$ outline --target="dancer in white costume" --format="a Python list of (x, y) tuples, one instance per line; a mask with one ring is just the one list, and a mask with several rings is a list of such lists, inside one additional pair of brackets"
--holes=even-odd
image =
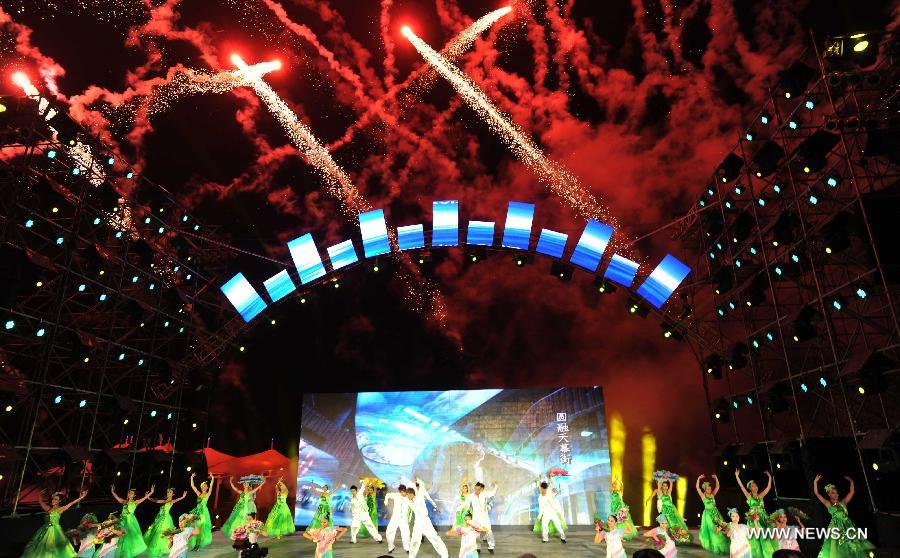
[[(770, 520), (774, 525), (776, 535), (775, 539), (779, 546), (779, 549), (784, 549), (800, 551), (798, 540), (798, 527), (789, 525), (787, 514), (783, 509), (780, 508), (770, 515)], [(795, 515), (794, 517), (798, 524), (800, 529), (806, 529), (799, 515)]]
[(385, 537), (387, 541), (388, 548), (387, 553), (393, 552), (396, 532), (399, 528), (402, 547), (405, 552), (409, 552), (409, 545), (410, 531), (409, 520), (410, 502), (407, 496), (407, 488), (404, 484), (400, 484), (398, 488), (398, 492), (387, 493), (384, 498), (385, 505), (391, 504), (391, 516), (386, 530)]
[(350, 529), (351, 539), (351, 543), (357, 543), (356, 539), (361, 525), (364, 525), (376, 542), (382, 542), (383, 538), (379, 533), (370, 516), (365, 494), (366, 490), (366, 481), (360, 481), (360, 487), (351, 486), (351, 516), (352, 516)]
[(410, 502), (414, 517), (409, 554), (409, 558), (416, 558), (420, 548), (423, 537), (427, 539), (438, 554), (440, 558), (448, 558), (449, 553), (444, 543), (437, 534), (429, 517), (426, 505), (426, 500), (432, 503), (437, 512), (438, 507), (428, 494), (422, 481), (417, 479), (414, 488), (407, 488), (407, 497)]
[(665, 558), (674, 558), (678, 555), (674, 540), (669, 536), (668, 532), (669, 524), (664, 514), (659, 514), (656, 519), (658, 523), (658, 527), (647, 531), (644, 536), (653, 539), (658, 549)]
[(468, 505), (472, 512), (474, 522), (487, 530), (482, 533), (481, 540), (487, 542), (488, 549), (489, 553), (494, 554), (495, 542), (491, 522), (488, 511), (488, 500), (496, 494), (498, 485), (494, 482), (490, 490), (485, 490), (485, 484), (479, 481), (475, 485), (474, 492), (468, 496)]
[(555, 496), (555, 489), (552, 485), (552, 478), (540, 483), (540, 495), (538, 499), (538, 518), (541, 522), (542, 542), (549, 542), (549, 532), (550, 524), (553, 523), (560, 536), (561, 542), (566, 544), (566, 538), (563, 525), (565, 524), (562, 519), (563, 511), (561, 506)]
[(726, 512), (732, 521), (727, 525), (726, 534), (731, 540), (730, 545), (730, 558), (752, 558), (751, 548), (749, 542), (749, 526), (739, 523), (740, 519), (740, 515), (736, 508), (731, 508)]
[(624, 535), (633, 533), (633, 528), (627, 523), (624, 528), (618, 526), (618, 521), (616, 515), (610, 515), (607, 520), (607, 530), (603, 532), (599, 524), (596, 525), (594, 543), (597, 544), (605, 539), (606, 545), (606, 558), (627, 558), (623, 543), (623, 537)]

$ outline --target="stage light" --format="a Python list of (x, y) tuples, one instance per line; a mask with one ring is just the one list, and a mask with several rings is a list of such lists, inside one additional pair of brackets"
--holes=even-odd
[(757, 204), (763, 207), (766, 205), (766, 201), (764, 196), (762, 196), (758, 199)]
[(44, 336), (46, 331), (45, 330), (44, 328), (39, 328), (36, 332), (36, 336), (38, 337), (42, 337)]
[(119, 361), (123, 361), (125, 357), (126, 356), (124, 352), (118, 355), (118, 359)]
[(137, 363), (138, 366), (142, 366), (144, 363), (144, 359), (139, 359)]
[(752, 339), (751, 344), (752, 345), (754, 349), (759, 349), (760, 345), (759, 341), (755, 339)]
[(559, 280), (564, 282), (568, 282), (572, 279), (574, 272), (574, 267), (558, 260), (554, 260), (551, 265), (549, 272)]
[(766, 125), (768, 124), (770, 119), (768, 115), (763, 114), (763, 115), (760, 116), (760, 120), (762, 124)]
[(33, 227), (34, 223), (34, 220), (32, 219), (27, 219), (24, 224), (25, 228), (29, 228)]
[(197, 424), (195, 421), (194, 423), (192, 423), (191, 427), (193, 428), (191, 429), (196, 429), (198, 425)]
[(60, 236), (61, 237), (57, 237), (56, 242), (57, 245), (62, 245), (64, 242), (64, 237)]
[(801, 382), (800, 387), (802, 392), (804, 393), (808, 393), (809, 389), (808, 385), (805, 383)]
[(157, 413), (157, 411), (155, 410), (151, 410), (150, 412), (150, 416), (152, 417), (156, 417)]
[(77, 288), (78, 292), (84, 292), (86, 288), (86, 285), (84, 284), (80, 284)]
[(80, 173), (81, 172), (79, 167), (74, 167), (71, 172), (74, 175), (79, 175)]
[(611, 417), (609, 425), (609, 443), (610, 465), (610, 476), (615, 479), (623, 479), (624, 459), (626, 444), (626, 431), (623, 419), (618, 413), (614, 413)]
[(244, 346), (240, 346), (239, 349), (240, 352), (245, 352), (245, 348)]
[(798, 124), (796, 121), (792, 120), (791, 119), (788, 123), (788, 128), (792, 130), (796, 130), (798, 128)]
[(780, 194), (781, 193), (781, 189), (780, 185), (776, 184), (775, 183), (772, 187), (773, 191)]
[(845, 305), (845, 302), (843, 298), (839, 296), (836, 296), (832, 301), (832, 306), (834, 309), (839, 311), (842, 310)]
[(722, 368), (723, 362), (721, 357), (717, 354), (711, 354), (704, 362), (704, 368), (707, 374), (716, 379), (722, 379)]
[[(5, 412), (8, 412), (6, 413), (12, 412), (14, 407), (13, 406), (12, 404), (7, 404), (5, 407)], [(3, 477), (1, 476), (0, 476), (1, 479)]]
[(642, 318), (646, 318), (649, 314), (649, 308), (636, 299), (631, 297), (627, 301), (627, 309), (630, 314), (638, 316)]
[(815, 105), (814, 101), (810, 99), (807, 99), (805, 103), (805, 108), (809, 110), (810, 110), (814, 109)]
[(90, 361), (90, 357), (84, 357), (83, 362), (84, 363), (89, 363)]
[(707, 190), (707, 195), (709, 195), (711, 197), (715, 196), (715, 190), (711, 187), (710, 186)]
[(171, 420), (173, 415), (172, 412), (168, 412), (166, 418), (167, 420)]
[(128, 425), (130, 421), (129, 420), (128, 418), (127, 418), (123, 420), (123, 425)]
[(86, 407), (87, 403), (88, 402), (84, 399), (83, 399), (79, 401), (79, 408), (83, 408)]
[(738, 409), (740, 404), (738, 398), (734, 398), (732, 401), (732, 406), (734, 409)]
[(767, 339), (771, 342), (772, 341), (774, 341), (774, 334), (770, 332), (767, 332), (766, 335)]
[(62, 396), (60, 395), (56, 395), (54, 398), (54, 404), (60, 404), (62, 400)]
[(130, 170), (126, 172), (125, 177), (128, 179), (132, 179), (134, 175), (133, 171)]
[(858, 389), (858, 393), (862, 395), (864, 395), (866, 392), (864, 386), (859, 386)]
[(827, 157), (833, 148), (839, 143), (840, 139), (838, 135), (822, 130), (818, 130), (802, 142), (795, 150), (795, 156), (804, 173), (808, 174), (813, 172), (817, 172), (827, 165)]
[(723, 183), (731, 182), (739, 176), (745, 161), (741, 157), (734, 153), (730, 153), (720, 164), (717, 170), (717, 175)]
[(814, 191), (811, 191), (808, 198), (808, 202), (812, 205), (817, 205), (819, 202), (819, 194)]
[(151, 218), (150, 217), (146, 217), (144, 220), (144, 221), (145, 224), (149, 224), (151, 222)]
[(13, 320), (7, 320), (5, 323), (5, 329), (8, 330), (12, 330), (15, 326), (15, 321)]
[(783, 382), (778, 382), (767, 392), (762, 395), (763, 404), (766, 410), (771, 413), (779, 413), (787, 410), (790, 406), (786, 398), (789, 394), (790, 390), (789, 386)]
[(867, 291), (863, 288), (861, 287), (857, 289), (856, 294), (860, 299), (865, 299), (867, 296)]
[(277, 320), (273, 319), (270, 321), (270, 325), (275, 326), (277, 322), (275, 321)]
[(854, 66), (862, 68), (872, 65), (877, 60), (878, 48), (872, 48), (870, 39), (878, 38), (880, 34), (857, 33), (852, 35), (828, 37), (826, 41), (825, 52), (825, 57), (831, 64), (848, 70)]
[(828, 387), (828, 383), (825, 377), (824, 376), (819, 378), (819, 384), (824, 388)]
[(656, 469), (656, 452), (657, 448), (655, 435), (648, 427), (643, 428), (641, 440), (642, 466), (643, 496), (645, 504), (642, 509), (643, 525), (650, 525), (651, 514), (655, 514), (652, 507), (646, 504), (651, 500), (653, 492), (653, 475)]
[(729, 370), (738, 370), (746, 367), (748, 363), (747, 354), (749, 350), (746, 344), (738, 342), (734, 345), (731, 351), (731, 354), (728, 366)]
[(94, 224), (92, 225), (98, 225), (101, 223), (101, 219), (98, 217), (94, 219), (92, 223)]
[[(874, 471), (878, 471), (879, 469), (879, 465), (877, 462), (873, 462), (872, 464), (872, 468)], [(874, 554), (870, 552), (870, 555)]]
[(868, 47), (869, 43), (867, 40), (862, 40), (853, 46), (853, 51), (858, 53), (863, 51)]
[(107, 160), (107, 165), (111, 166), (114, 165), (115, 161), (116, 160), (112, 157), (109, 157)]
[(724, 399), (719, 399), (715, 405), (712, 410), (712, 415), (714, 419), (722, 423), (728, 423), (730, 419), (730, 406), (728, 402)]
[(839, 181), (839, 179), (835, 177), (830, 177), (828, 178), (827, 178), (826, 182), (828, 186), (833, 188), (837, 186)]
[(753, 139), (753, 135), (751, 132), (747, 132), (745, 135), (745, 139), (748, 141), (752, 141)]
[(807, 86), (816, 74), (815, 70), (798, 61), (792, 64), (788, 69), (780, 73), (779, 81), (777, 87), (784, 92), (784, 98), (789, 99), (795, 96), (803, 94), (806, 90)]
[(747, 399), (747, 404), (752, 406), (754, 404), (754, 400), (752, 396), (747, 396), (746, 401)]
[(102, 294), (98, 297), (101, 302), (105, 301), (108, 297), (106, 293)]

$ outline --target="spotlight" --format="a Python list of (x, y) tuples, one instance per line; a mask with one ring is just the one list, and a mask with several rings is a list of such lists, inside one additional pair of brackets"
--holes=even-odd
[(780, 73), (778, 85), (775, 88), (783, 93), (784, 98), (788, 99), (795, 97), (804, 93), (809, 83), (814, 77), (816, 72), (808, 66), (798, 61), (792, 64), (788, 69)]
[(738, 370), (747, 366), (748, 362), (747, 356), (749, 349), (746, 344), (739, 342), (734, 345), (731, 351), (730, 359), (728, 365), (729, 370)]
[(683, 339), (683, 335), (676, 327), (676, 326), (666, 322), (662, 322), (660, 326), (662, 330), (662, 335), (664, 339), (671, 339), (676, 341), (680, 341)]
[(731, 406), (726, 399), (722, 398), (717, 401), (711, 412), (713, 419), (722, 423), (728, 423), (730, 419), (730, 414)]
[(841, 211), (821, 229), (825, 247), (826, 254), (838, 253), (847, 249), (851, 245), (850, 237), (858, 231), (858, 222), (855, 216), (845, 211)]
[(722, 364), (723, 366), (722, 358), (717, 354), (713, 354), (706, 358), (703, 365), (705, 373), (716, 379), (722, 379)]
[(822, 130), (818, 130), (809, 137), (804, 140), (797, 148), (795, 152), (796, 159), (804, 173), (808, 174), (817, 172), (827, 165), (827, 156), (831, 151), (839, 142), (839, 136), (835, 134)]
[(734, 180), (739, 176), (745, 161), (741, 157), (734, 153), (730, 153), (719, 165), (716, 175), (723, 184)]
[(790, 389), (786, 383), (782, 382), (778, 382), (767, 392), (763, 394), (762, 398), (764, 406), (769, 413), (779, 413), (788, 410), (790, 405), (787, 399)]
[(869, 351), (858, 354), (850, 360), (842, 372), (842, 376), (848, 376), (855, 375), (860, 385), (860, 393), (881, 394), (888, 390), (887, 372), (896, 368), (896, 364), (881, 353)]
[(512, 256), (513, 261), (517, 267), (523, 267), (531, 264), (534, 262), (534, 258), (533, 254), (529, 253), (514, 253)]
[(817, 335), (817, 331), (816, 324), (820, 316), (812, 305), (808, 305), (800, 309), (793, 321), (793, 334), (792, 338), (795, 342), (800, 343), (811, 339)]
[(859, 287), (856, 291), (856, 296), (857, 294), (858, 298), (863, 299), (867, 298), (868, 294), (866, 289), (862, 287)]
[(759, 178), (770, 175), (776, 171), (780, 162), (785, 157), (785, 151), (780, 145), (772, 141), (769, 141), (761, 147), (753, 157), (751, 167), (754, 171), (756, 176)]
[(828, 37), (826, 41), (824, 57), (834, 66), (844, 69), (849, 69), (854, 66), (864, 68), (872, 65), (877, 59), (878, 48), (877, 43), (880, 39), (882, 33), (858, 33), (846, 36), (838, 36)]
[(56, 395), (53, 400), (54, 404), (60, 404), (62, 401), (62, 396), (60, 395)]
[(838, 295), (832, 298), (831, 305), (835, 310), (839, 311), (843, 309), (846, 305), (846, 300)]
[(556, 277), (559, 281), (567, 282), (571, 280), (574, 272), (574, 268), (572, 265), (564, 263), (556, 259), (551, 265), (550, 270), (550, 274)]
[(810, 189), (808, 196), (808, 203), (813, 206), (817, 205), (821, 200), (821, 194), (814, 189)]
[(15, 321), (13, 320), (7, 320), (4, 326), (6, 330), (12, 330), (15, 326)]
[(633, 315), (636, 315), (642, 318), (646, 318), (649, 314), (649, 308), (640, 301), (632, 297), (628, 297), (627, 304), (628, 312)]
[(601, 277), (597, 276), (592, 282), (592, 284), (598, 293), (606, 295), (614, 293), (617, 289), (616, 285), (612, 283)]
[(87, 403), (88, 402), (84, 399), (83, 399), (79, 401), (79, 408), (83, 408), (86, 407)]

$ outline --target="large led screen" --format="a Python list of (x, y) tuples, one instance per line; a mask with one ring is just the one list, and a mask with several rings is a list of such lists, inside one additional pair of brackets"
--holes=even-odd
[[(490, 511), (493, 525), (533, 525), (537, 513), (538, 479), (552, 470), (567, 474), (554, 477), (567, 524), (588, 525), (608, 507), (609, 449), (602, 392), (598, 387), (513, 390), (489, 389), (477, 390), (382, 392), (339, 394), (304, 394), (302, 407), (295, 517), (297, 526), (307, 527), (319, 504), (318, 490), (327, 484), (334, 492), (330, 499), (336, 525), (350, 525), (349, 487), (367, 476), (381, 479), (391, 491), (404, 479), (421, 478), (441, 511), (428, 507), (435, 525), (450, 525), (462, 483), (499, 484)], [(386, 526), (387, 518), (382, 490), (377, 497), (379, 523)]]

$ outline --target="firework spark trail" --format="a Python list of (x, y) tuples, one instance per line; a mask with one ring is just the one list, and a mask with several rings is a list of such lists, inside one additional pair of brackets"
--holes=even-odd
[(466, 102), (510, 148), (515, 156), (531, 168), (548, 186), (553, 192), (565, 200), (577, 213), (580, 217), (587, 219), (600, 219), (616, 228), (617, 221), (609, 210), (604, 206), (589, 192), (582, 187), (578, 180), (571, 172), (554, 162), (547, 160), (535, 144), (513, 123), (503, 116), (480, 89), (456, 67), (425, 43), (408, 28), (404, 27), (402, 32), (436, 71), (449, 82)]
[[(437, 75), (431, 67), (426, 64), (413, 72), (401, 83), (388, 90), (383, 97), (376, 100), (357, 121), (348, 128), (343, 136), (328, 146), (329, 150), (333, 151), (352, 141), (356, 131), (368, 124), (373, 116), (383, 113), (384, 106), (394, 100), (399, 93), (415, 84), (413, 91), (416, 96), (422, 93), (433, 83), (433, 78)], [(513, 10), (509, 7), (505, 7), (489, 13), (477, 20), (447, 44), (442, 51), (443, 55), (449, 59), (456, 59), (469, 49), (480, 34), (488, 29), (503, 17)], [(422, 83), (417, 82), (421, 77)]]
[[(248, 84), (280, 123), (296, 148), (300, 151), (310, 164), (318, 170), (326, 184), (328, 193), (338, 199), (346, 216), (353, 217), (372, 208), (371, 204), (363, 197), (347, 174), (333, 159), (328, 151), (317, 139), (309, 128), (299, 121), (296, 115), (268, 84), (257, 74), (248, 74)], [(395, 251), (392, 255), (402, 264), (398, 269), (398, 275), (405, 288), (405, 299), (418, 311), (430, 311), (431, 315), (442, 327), (446, 325), (446, 310), (440, 293), (430, 281), (420, 275), (408, 255)], [(232, 62), (241, 70), (247, 72), (250, 68), (236, 53), (232, 58)], [(392, 247), (397, 245), (396, 234), (393, 230), (388, 230)]]
[(380, 24), (382, 40), (385, 50), (384, 68), (385, 74), (385, 85), (388, 90), (394, 86), (397, 69), (395, 65), (394, 46), (393, 36), (390, 31), (390, 11), (393, 4), (393, 0), (381, 0)]
[(150, 96), (147, 102), (147, 115), (154, 115), (166, 111), (176, 102), (182, 98), (187, 96), (208, 93), (225, 93), (249, 84), (252, 76), (261, 77), (280, 68), (281, 64), (277, 60), (249, 65), (246, 70), (242, 69), (215, 73), (199, 70), (189, 69), (177, 72), (166, 82), (159, 85)]
[[(326, 148), (320, 143), (307, 126), (301, 123), (293, 111), (262, 78), (254, 74), (248, 74), (248, 84), (260, 98), (282, 126), (292, 142), (314, 168), (319, 171), (325, 181), (327, 190), (341, 202), (343, 212), (349, 216), (356, 215), (372, 208), (361, 195), (346, 172), (334, 161)], [(232, 55), (232, 62), (241, 70), (246, 72), (251, 68), (237, 55)]]

